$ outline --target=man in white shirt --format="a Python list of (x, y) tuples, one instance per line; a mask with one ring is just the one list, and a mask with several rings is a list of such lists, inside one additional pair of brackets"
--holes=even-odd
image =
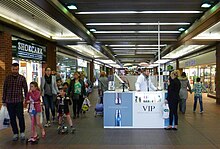
[(153, 84), (150, 79), (149, 74), (150, 76), (150, 73), (148, 69), (145, 69), (142, 74), (139, 75), (135, 84), (136, 90), (137, 91), (156, 91), (157, 89)]

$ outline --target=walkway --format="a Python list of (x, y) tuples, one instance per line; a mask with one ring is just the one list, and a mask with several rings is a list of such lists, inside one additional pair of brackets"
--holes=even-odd
[[(45, 141), (41, 139), (38, 145), (29, 145), (27, 146), (18, 141), (19, 142), (12, 142), (11, 139), (12, 138), (11, 129), (0, 130), (0, 149), (9, 149), (13, 148), (16, 149), (33, 148), (48, 149), (46, 148), (55, 149), (66, 149), (70, 148), (83, 149), (177, 149), (215, 149), (220, 148), (220, 105), (216, 105), (214, 99), (208, 98), (204, 95), (204, 114), (199, 114), (199, 110), (195, 113), (192, 112), (192, 101), (193, 97), (191, 94), (187, 102), (187, 111), (185, 115), (179, 114), (179, 131), (168, 131), (161, 129), (103, 129), (103, 124), (102, 117), (93, 117), (94, 110), (94, 106), (97, 100), (97, 94), (96, 92), (92, 94), (91, 101), (93, 106), (89, 112), (85, 115), (78, 119), (74, 120), (74, 124), (76, 124), (76, 130), (75, 134), (58, 135), (56, 130), (57, 126), (55, 125), (49, 128), (46, 128), (47, 134)], [(29, 136), (30, 132), (30, 124), (28, 115), (26, 116), (27, 130), (26, 135)]]

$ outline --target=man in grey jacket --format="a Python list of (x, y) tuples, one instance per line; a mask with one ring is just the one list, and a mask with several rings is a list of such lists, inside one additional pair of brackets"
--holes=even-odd
[[(187, 77), (185, 72), (184, 71), (181, 75), (181, 77), (177, 78), (180, 80), (181, 86), (179, 94), (180, 99), (179, 100), (179, 107), (180, 113), (181, 111), (184, 115), (185, 114), (186, 108), (186, 101), (188, 97), (188, 90), (190, 91), (190, 93), (192, 93), (188, 78)], [(187, 91), (187, 87), (188, 89)]]

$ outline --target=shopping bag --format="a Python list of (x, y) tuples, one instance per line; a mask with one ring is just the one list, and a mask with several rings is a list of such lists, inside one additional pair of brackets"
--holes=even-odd
[(3, 127), (6, 128), (10, 126), (10, 119), (7, 108), (6, 106), (2, 106), (1, 110), (0, 114), (1, 112), (1, 119), (0, 117)]
[(162, 114), (162, 115), (164, 119), (168, 119), (169, 117), (169, 107), (167, 103), (165, 103), (161, 106), (163, 106), (162, 109), (163, 109)]
[(83, 102), (83, 105), (87, 105), (89, 108), (91, 105), (89, 99), (86, 97)]
[(83, 102), (82, 109), (84, 111), (88, 111), (90, 106), (91, 106), (89, 99), (86, 97)]

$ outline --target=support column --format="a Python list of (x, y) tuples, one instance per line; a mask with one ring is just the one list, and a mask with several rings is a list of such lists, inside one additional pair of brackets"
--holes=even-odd
[(216, 49), (216, 76), (215, 79), (216, 77), (215, 83), (216, 81), (216, 103), (219, 104), (220, 104), (220, 43), (218, 43)]
[(93, 80), (94, 78), (94, 63), (93, 59), (91, 63), (90, 61), (90, 81), (92, 82), (96, 80)]
[(2, 103), (2, 97), (3, 87), (4, 81), (6, 76), (11, 73), (12, 56), (12, 38), (10, 33), (2, 32), (0, 32), (0, 52), (1, 50), (0, 55), (0, 107)]
[(51, 69), (56, 71), (56, 64), (57, 66), (56, 61), (56, 43), (50, 42), (48, 42), (47, 45), (47, 56), (46, 65), (42, 66), (45, 67), (50, 67)]

